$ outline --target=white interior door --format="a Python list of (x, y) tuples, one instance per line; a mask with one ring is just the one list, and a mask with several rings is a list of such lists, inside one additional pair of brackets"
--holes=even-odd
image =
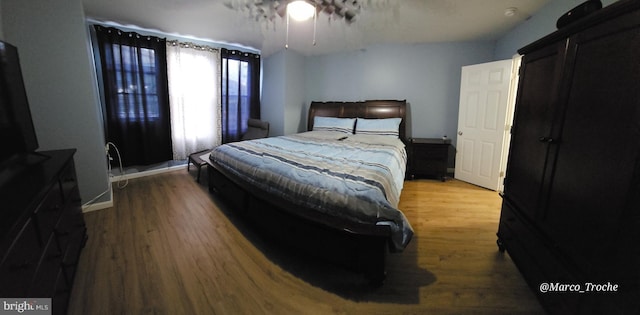
[(499, 61), (462, 67), (462, 71), (457, 139), (456, 145), (457, 151), (455, 165), (455, 178), (470, 183), (493, 190), (499, 190), (500, 171), (506, 127), (507, 108), (512, 74), (512, 60)]
[(504, 182), (511, 139), (511, 135), (510, 130), (511, 130), (514, 117), (515, 106), (519, 79), (519, 70), (522, 59), (521, 55), (516, 54), (513, 58), (512, 67), (512, 71), (508, 101), (507, 106), (507, 110), (505, 126), (505, 131), (503, 137), (503, 148), (499, 172), (498, 191), (503, 193), (504, 189)]

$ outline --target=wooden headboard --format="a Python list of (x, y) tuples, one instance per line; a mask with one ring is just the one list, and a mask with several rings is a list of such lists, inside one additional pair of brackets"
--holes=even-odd
[(369, 101), (355, 102), (312, 102), (309, 108), (307, 130), (312, 131), (315, 116), (347, 118), (365, 118), (369, 119), (382, 118), (402, 118), (399, 128), (400, 139), (406, 143), (407, 138), (406, 127), (407, 129), (406, 118), (406, 100), (367, 100)]

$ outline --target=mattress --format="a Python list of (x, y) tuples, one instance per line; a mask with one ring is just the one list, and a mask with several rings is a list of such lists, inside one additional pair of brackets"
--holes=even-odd
[(211, 161), (231, 174), (269, 194), (328, 216), (333, 216), (360, 224), (383, 225), (388, 226), (391, 232), (390, 249), (395, 252), (403, 250), (413, 235), (412, 227), (402, 212), (397, 208), (404, 181), (407, 160), (407, 156), (404, 144), (398, 138), (374, 135), (345, 135), (345, 133), (329, 131), (311, 131), (298, 134), (225, 144), (214, 149), (208, 157)]

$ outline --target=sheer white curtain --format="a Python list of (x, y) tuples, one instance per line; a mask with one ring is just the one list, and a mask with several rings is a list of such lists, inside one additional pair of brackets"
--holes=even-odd
[(167, 66), (170, 103), (173, 156), (174, 160), (184, 160), (191, 153), (212, 148), (221, 144), (221, 106), (220, 102), (221, 82), (221, 63), (219, 50), (204, 46), (200, 46), (189, 43), (174, 42), (167, 42)]

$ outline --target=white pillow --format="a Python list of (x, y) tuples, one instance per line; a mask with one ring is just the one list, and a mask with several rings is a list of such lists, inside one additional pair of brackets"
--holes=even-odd
[(354, 118), (345, 118), (327, 117), (316, 116), (314, 119), (313, 131), (337, 131), (350, 134), (353, 134), (354, 126), (356, 119)]
[(355, 134), (360, 134), (377, 135), (388, 136), (396, 138), (399, 138), (399, 126), (401, 122), (402, 118), (394, 118), (372, 119), (357, 118)]

